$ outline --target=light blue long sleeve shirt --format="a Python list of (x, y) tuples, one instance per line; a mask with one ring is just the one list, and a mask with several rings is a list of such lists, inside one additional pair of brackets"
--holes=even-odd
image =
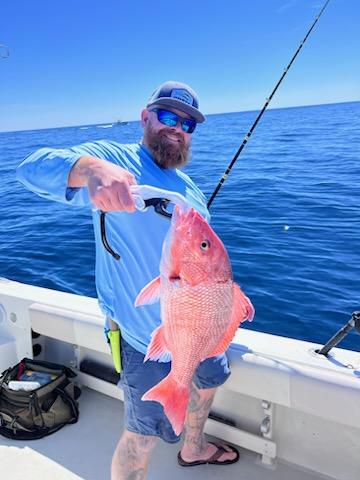
[(107, 160), (128, 170), (134, 175), (138, 184), (150, 185), (182, 194), (192, 206), (208, 219), (205, 197), (188, 176), (177, 169), (163, 169), (158, 167), (147, 148), (140, 143), (124, 145), (109, 141), (98, 141), (93, 143), (87, 143), (67, 149), (55, 149), (43, 148), (30, 155), (17, 168), (17, 178), (26, 187), (40, 196), (60, 202), (77, 206), (88, 206), (92, 211), (96, 248), (96, 286), (100, 308), (107, 317), (111, 317), (119, 324), (123, 338), (138, 351), (145, 353), (153, 331), (160, 323), (160, 308), (159, 304), (134, 307), (134, 302), (138, 294), (146, 284), (159, 275), (159, 266), (163, 241), (170, 225), (169, 220), (154, 212), (152, 207), (145, 212), (126, 213), (122, 212), (108, 212), (106, 216), (106, 235), (111, 248), (122, 256), (118, 262), (105, 249), (101, 241), (100, 218), (100, 211), (91, 204), (87, 188), (71, 188), (67, 187), (70, 170), (81, 156), (90, 155)]

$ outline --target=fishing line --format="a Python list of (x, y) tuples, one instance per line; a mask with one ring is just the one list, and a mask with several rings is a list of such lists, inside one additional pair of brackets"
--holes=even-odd
[[(209, 208), (218, 192), (225, 181), (232, 168), (253, 132), (271, 100), (291, 66), (307, 39), (319, 19), (327, 6), (330, 0), (327, 0), (323, 7), (311, 26), (288, 65), (285, 69), (280, 79), (273, 90), (270, 96), (266, 100), (264, 106), (250, 129), (246, 135), (242, 143), (234, 157), (227, 168), (207, 204), (207, 208)], [(100, 217), (101, 234), (102, 242), (105, 248), (116, 260), (120, 259), (120, 255), (113, 251), (106, 239), (105, 220), (105, 212), (101, 212)], [(166, 214), (166, 207), (160, 207), (157, 212), (170, 218), (172, 214)], [(152, 199), (159, 201), (166, 201), (162, 199)]]
[(211, 208), (210, 207), (213, 201), (226, 179), (235, 163), (251, 136), (258, 123), (277, 90), (290, 68), (292, 64), (302, 48), (310, 34), (326, 8), (330, 0), (327, 0), (320, 12), (315, 19), (291, 60), (288, 65), (285, 69), (281, 77), (273, 90), (271, 94), (267, 99), (263, 107), (252, 126), (245, 136), (243, 141), (231, 162), (230, 163), (227, 168), (210, 198), (207, 204), (207, 208)]

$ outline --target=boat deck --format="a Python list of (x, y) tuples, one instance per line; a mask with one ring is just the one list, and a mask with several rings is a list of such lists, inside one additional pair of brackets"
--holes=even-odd
[[(0, 452), (1, 478), (8, 480), (103, 480), (110, 479), (110, 466), (112, 455), (122, 430), (122, 418), (123, 406), (122, 402), (87, 388), (83, 386), (80, 400), (80, 418), (77, 424), (67, 426), (51, 436), (29, 442), (9, 440), (0, 436)], [(297, 469), (292, 466), (279, 463), (273, 468), (261, 466), (258, 462), (258, 456), (241, 448), (241, 459), (237, 464), (224, 466), (204, 465), (189, 469), (179, 466), (176, 459), (180, 444), (172, 445), (159, 441), (150, 465), (148, 480), (173, 480), (188, 479), (195, 476), (197, 480), (223, 479), (229, 480), (314, 480), (325, 477)]]

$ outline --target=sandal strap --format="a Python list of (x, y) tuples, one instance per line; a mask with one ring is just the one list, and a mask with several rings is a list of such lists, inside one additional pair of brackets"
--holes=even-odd
[(221, 445), (217, 444), (213, 442), (209, 442), (217, 448), (217, 450), (211, 457), (207, 459), (207, 462), (215, 462), (225, 453), (230, 453)]

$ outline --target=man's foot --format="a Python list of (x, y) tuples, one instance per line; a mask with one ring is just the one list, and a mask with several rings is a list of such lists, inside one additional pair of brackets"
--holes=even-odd
[(224, 444), (218, 444), (210, 442), (206, 444), (205, 452), (200, 456), (195, 457), (194, 455), (191, 456), (181, 451), (178, 454), (178, 461), (179, 465), (184, 466), (193, 466), (205, 464), (225, 465), (234, 463), (238, 461), (240, 456), (238, 450), (234, 447)]

